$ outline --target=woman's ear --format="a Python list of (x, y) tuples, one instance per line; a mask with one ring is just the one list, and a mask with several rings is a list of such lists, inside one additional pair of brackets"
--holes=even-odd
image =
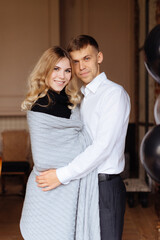
[(98, 64), (102, 63), (103, 59), (103, 53), (101, 52), (99, 52), (97, 56), (98, 58)]

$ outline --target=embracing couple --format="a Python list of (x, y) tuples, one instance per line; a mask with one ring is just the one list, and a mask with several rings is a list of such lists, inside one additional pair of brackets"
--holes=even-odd
[(24, 240), (121, 240), (124, 220), (126, 190), (120, 175), (124, 168), (125, 162), (124, 155), (125, 141), (129, 118), (130, 108), (130, 102), (129, 97), (123, 87), (109, 80), (104, 72), (100, 72), (100, 65), (103, 60), (103, 55), (99, 48), (98, 44), (93, 37), (86, 35), (80, 35), (70, 40), (67, 50), (57, 46), (50, 48), (44, 52), (32, 72), (29, 78), (29, 90), (25, 99), (22, 104), (22, 109), (27, 111), (27, 117), (29, 128), (34, 166), (28, 180), (20, 224), (21, 232)]

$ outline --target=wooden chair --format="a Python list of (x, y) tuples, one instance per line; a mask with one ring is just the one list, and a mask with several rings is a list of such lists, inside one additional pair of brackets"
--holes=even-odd
[(7, 130), (2, 132), (2, 157), (0, 167), (1, 165), (1, 177), (2, 193), (5, 193), (5, 176), (14, 175), (23, 177), (23, 182), (22, 180), (23, 188), (23, 195), (25, 192), (26, 183), (30, 170), (30, 164), (27, 158), (28, 157), (29, 149), (29, 135), (27, 131), (25, 130)]

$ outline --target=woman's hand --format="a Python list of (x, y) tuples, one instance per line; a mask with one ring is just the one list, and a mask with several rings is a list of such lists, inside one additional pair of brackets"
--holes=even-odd
[(40, 175), (36, 177), (36, 182), (38, 183), (37, 186), (42, 188), (43, 191), (48, 191), (53, 189), (61, 185), (61, 183), (58, 178), (56, 174), (56, 169), (51, 169), (40, 173)]

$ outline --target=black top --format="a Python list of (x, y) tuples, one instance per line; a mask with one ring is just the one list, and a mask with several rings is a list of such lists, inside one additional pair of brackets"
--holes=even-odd
[(65, 90), (62, 90), (59, 94), (51, 90), (48, 90), (47, 94), (48, 94), (51, 100), (51, 101), (49, 104), (49, 99), (47, 95), (45, 97), (39, 98), (36, 102), (32, 107), (31, 110), (36, 112), (40, 112), (56, 116), (58, 117), (67, 118), (69, 119), (71, 114), (71, 110), (68, 107), (69, 104), (68, 97), (65, 92)]

